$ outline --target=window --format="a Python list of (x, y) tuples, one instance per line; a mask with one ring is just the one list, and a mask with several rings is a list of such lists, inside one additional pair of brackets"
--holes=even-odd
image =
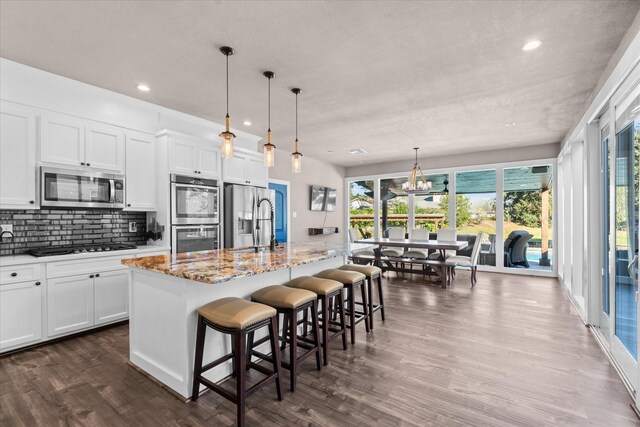
[(538, 165), (504, 169), (504, 221), (503, 225), (505, 239), (504, 246), (504, 266), (511, 268), (531, 268), (551, 271), (552, 258), (552, 169), (551, 165)]
[(476, 236), (480, 231), (484, 232), (479, 260), (479, 264), (496, 266), (496, 169), (464, 172), (457, 172), (456, 177), (456, 228), (459, 240), (466, 238), (470, 244), (466, 251), (470, 253)]
[(432, 188), (429, 194), (423, 195), (415, 195), (414, 204), (414, 208), (415, 228), (427, 228), (429, 231), (434, 232), (441, 228), (448, 228), (448, 195), (443, 191), (448, 187), (444, 184), (448, 181), (448, 174), (440, 174), (427, 176), (427, 180), (432, 182)]
[(349, 183), (349, 223), (351, 228), (355, 228), (358, 232), (359, 236), (366, 238), (373, 237), (374, 233), (374, 180), (366, 180), (364, 181), (353, 181)]
[(408, 226), (408, 195), (402, 189), (402, 184), (408, 180), (408, 177), (403, 177), (380, 179), (380, 233), (383, 237), (387, 237), (387, 231), (389, 227), (403, 227), (406, 234)]

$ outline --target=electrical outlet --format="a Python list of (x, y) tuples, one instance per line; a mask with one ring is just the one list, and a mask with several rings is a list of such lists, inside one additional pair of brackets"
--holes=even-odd
[(293, 211), (295, 212), (292, 212), (292, 217), (295, 218), (297, 217), (297, 212)]
[(130, 222), (129, 223), (129, 232), (137, 232), (137, 226), (136, 222), (132, 222), (134, 221)]
[(13, 234), (13, 224), (0, 224), (0, 233), (4, 232), (8, 232)]

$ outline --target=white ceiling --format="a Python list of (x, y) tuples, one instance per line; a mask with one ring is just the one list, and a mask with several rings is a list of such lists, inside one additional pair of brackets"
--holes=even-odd
[[(524, 146), (559, 142), (580, 113), (589, 94), (640, 8), (639, 1), (340, 1), (181, 1), (0, 1), (0, 56), (8, 59), (222, 123), (224, 116), (224, 57), (217, 48), (228, 44), (237, 51), (230, 61), (232, 126), (259, 135), (266, 134), (267, 80), (261, 72), (268, 69), (277, 72), (272, 84), (272, 141), (280, 148), (291, 149), (294, 135), (294, 96), (288, 89), (300, 86), (300, 150), (307, 155), (344, 166), (412, 158), (414, 145), (422, 148), (421, 155), (463, 153), (511, 146)], [(542, 47), (529, 53), (520, 49), (530, 39), (541, 39)], [(148, 94), (139, 93), (135, 87), (141, 81), (152, 87)], [(351, 148), (363, 148), (369, 152), (355, 157), (347, 153)], [(250, 128), (241, 124), (246, 118), (254, 123)], [(516, 122), (517, 126), (505, 127), (505, 122)]]

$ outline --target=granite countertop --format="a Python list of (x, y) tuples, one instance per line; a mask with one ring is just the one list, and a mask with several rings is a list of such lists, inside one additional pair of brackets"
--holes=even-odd
[(10, 266), (26, 264), (42, 263), (60, 261), (64, 261), (74, 259), (97, 258), (124, 256), (132, 256), (141, 255), (146, 252), (167, 251), (171, 250), (169, 246), (164, 246), (145, 245), (129, 250), (122, 250), (107, 252), (98, 252), (75, 254), (57, 255), (53, 256), (37, 257), (28, 254), (14, 255), (6, 255), (0, 256), (0, 266)]
[(130, 267), (156, 272), (194, 281), (211, 284), (222, 283), (236, 278), (245, 277), (346, 255), (349, 250), (349, 245), (317, 243), (293, 243), (278, 246), (275, 252), (262, 249), (256, 254), (252, 248), (225, 249), (139, 258), (122, 260), (122, 263)]

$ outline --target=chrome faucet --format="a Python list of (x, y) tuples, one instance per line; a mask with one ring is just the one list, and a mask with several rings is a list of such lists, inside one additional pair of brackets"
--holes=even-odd
[[(270, 198), (265, 198), (258, 199), (256, 210), (256, 227), (257, 237), (259, 237), (260, 225), (260, 221), (270, 220), (271, 225), (270, 246), (270, 251), (275, 251), (276, 244), (275, 235), (274, 209), (273, 204)], [(270, 209), (270, 218), (258, 218), (258, 213), (262, 202), (268, 202)], [(259, 243), (257, 239), (254, 245), (254, 249), (257, 254), (258, 251)]]

